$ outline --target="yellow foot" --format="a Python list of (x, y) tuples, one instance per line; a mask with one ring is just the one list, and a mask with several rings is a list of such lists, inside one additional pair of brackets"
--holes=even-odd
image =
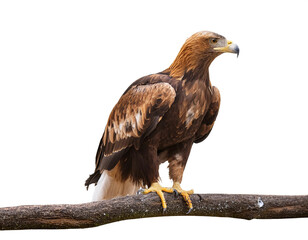
[(163, 192), (173, 193), (174, 190), (171, 188), (166, 188), (161, 186), (158, 182), (155, 182), (151, 184), (150, 188), (146, 189), (142, 189), (141, 191), (137, 191), (140, 193), (147, 194), (151, 192), (156, 192), (160, 198), (162, 203), (163, 211), (165, 211), (167, 207)]
[(179, 182), (174, 182), (173, 187), (174, 191), (182, 195), (182, 196), (184, 200), (188, 206), (189, 207), (189, 211), (186, 213), (189, 214), (193, 208), (192, 203), (190, 199), (189, 195), (193, 194), (195, 192), (192, 190), (186, 191), (182, 189)]

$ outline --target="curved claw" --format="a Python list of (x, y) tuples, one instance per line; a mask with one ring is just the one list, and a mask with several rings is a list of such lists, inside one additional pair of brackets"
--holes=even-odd
[(188, 214), (192, 211), (193, 207), (192, 207), (190, 208), (189, 208), (188, 212), (185, 214)]
[(173, 189), (175, 196), (178, 197), (179, 193), (176, 189)]
[(137, 189), (136, 195), (139, 195), (144, 193), (145, 189), (141, 188), (138, 190)]
[(167, 207), (164, 208), (163, 206), (163, 213), (164, 215), (167, 209)]

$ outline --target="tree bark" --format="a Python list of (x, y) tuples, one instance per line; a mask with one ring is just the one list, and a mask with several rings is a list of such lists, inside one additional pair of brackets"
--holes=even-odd
[[(55, 229), (86, 228), (93, 227), (127, 219), (168, 216), (182, 216), (187, 215), (187, 206), (181, 197), (166, 193), (165, 196), (167, 203), (167, 210), (163, 212), (159, 197), (156, 194), (152, 193), (147, 195), (141, 195), (129, 196), (103, 201), (79, 204), (47, 205), (33, 205), (12, 207), (0, 208), (0, 230), (7, 230), (30, 229)], [(200, 194), (192, 194), (191, 198), (193, 205), (193, 210), (188, 214), (191, 216), (209, 216), (226, 217), (248, 219), (267, 219), (290, 218), (297, 218), (308, 217), (308, 195), (302, 196), (286, 196), (264, 195)]]

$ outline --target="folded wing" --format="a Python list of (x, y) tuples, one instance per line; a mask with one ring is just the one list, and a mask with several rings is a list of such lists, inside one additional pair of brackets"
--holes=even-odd
[[(110, 115), (102, 138), (100, 142), (96, 157), (96, 169), (94, 175), (100, 174), (103, 169), (110, 170), (114, 167), (125, 153), (132, 147), (139, 149), (141, 141), (153, 131), (161, 120), (165, 113), (168, 111), (175, 99), (176, 94), (174, 88), (168, 83), (161, 82), (152, 84), (132, 86), (120, 99), (113, 109)], [(96, 182), (97, 179), (89, 179), (86, 185)]]

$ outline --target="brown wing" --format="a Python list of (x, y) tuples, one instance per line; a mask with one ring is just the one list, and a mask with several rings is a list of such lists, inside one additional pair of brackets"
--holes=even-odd
[(207, 112), (198, 131), (196, 133), (194, 142), (197, 143), (201, 142), (207, 138), (211, 131), (215, 122), (216, 118), (217, 117), (220, 105), (220, 95), (219, 90), (215, 87), (213, 85), (212, 90), (212, 98), (211, 103)]
[(153, 84), (132, 86), (120, 99), (113, 109), (110, 115), (102, 138), (97, 152), (96, 161), (96, 171), (105, 169), (109, 170), (113, 168), (130, 147), (134, 147), (138, 149), (143, 138), (150, 134), (155, 128), (163, 116), (168, 110), (174, 101), (176, 94), (174, 89), (169, 83), (157, 83)]

